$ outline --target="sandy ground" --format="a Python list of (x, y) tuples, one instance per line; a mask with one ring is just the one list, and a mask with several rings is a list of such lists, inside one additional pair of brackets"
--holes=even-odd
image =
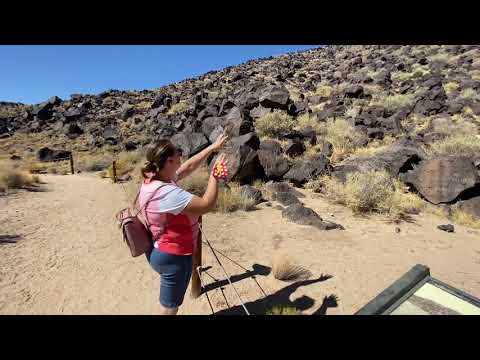
[[(453, 234), (437, 230), (436, 226), (445, 222), (433, 215), (423, 215), (415, 218), (415, 222), (400, 224), (401, 233), (394, 232), (396, 225), (388, 224), (381, 217), (355, 218), (347, 209), (329, 204), (319, 197), (303, 191), (307, 196), (301, 200), (321, 215), (343, 225), (347, 230), (321, 231), (310, 227), (293, 224), (282, 219), (280, 210), (260, 204), (258, 210), (249, 213), (241, 212), (230, 215), (209, 214), (204, 217), (204, 231), (211, 245), (237, 263), (220, 256), (222, 262), (235, 281), (235, 285), (250, 312), (256, 314), (274, 305), (293, 305), (303, 310), (305, 314), (352, 314), (417, 263), (429, 266), (433, 276), (480, 298), (480, 232), (457, 225)], [(120, 184), (113, 184), (92, 174), (80, 174), (67, 176), (43, 175), (45, 192), (21, 192), (0, 198), (0, 235), (22, 235), (17, 243), (0, 243), (0, 314), (157, 314), (158, 308), (159, 278), (143, 257), (132, 258), (114, 221), (114, 215), (125, 203), (125, 195)], [(203, 245), (203, 266), (212, 266), (203, 275), (208, 297), (217, 314), (244, 314), (234, 293), (208, 247)], [(269, 270), (273, 251), (286, 250), (313, 274), (309, 280), (290, 283), (275, 280)], [(184, 305), (179, 314), (212, 314), (206, 295), (191, 300), (188, 290)]]

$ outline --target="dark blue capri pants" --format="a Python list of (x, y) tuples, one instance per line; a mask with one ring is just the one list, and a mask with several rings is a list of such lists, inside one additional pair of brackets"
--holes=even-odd
[(175, 308), (180, 306), (183, 302), (184, 298), (192, 273), (192, 255), (175, 255), (166, 253), (154, 248), (150, 254), (147, 254), (147, 258), (152, 268), (159, 273), (161, 278), (159, 299), (161, 305), (167, 308)]

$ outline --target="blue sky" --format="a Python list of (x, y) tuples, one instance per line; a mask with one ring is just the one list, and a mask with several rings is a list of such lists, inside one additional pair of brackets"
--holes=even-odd
[(0, 101), (22, 102), (28, 104), (40, 103), (54, 94), (67, 101), (73, 93), (96, 94), (109, 89), (128, 90), (136, 90), (151, 89), (200, 75), (211, 70), (220, 70), (225, 67), (236, 65), (251, 59), (271, 56), (318, 47), (318, 45), (256, 45), (252, 46), (224, 45), (166, 46), (162, 45), (140, 46), (109, 46), (105, 45), (87, 46), (74, 45), (64, 46), (8, 46), (0, 45)]

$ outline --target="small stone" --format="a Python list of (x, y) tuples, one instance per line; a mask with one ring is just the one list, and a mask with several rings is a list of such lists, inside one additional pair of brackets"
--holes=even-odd
[(437, 228), (444, 231), (449, 232), (454, 232), (454, 226), (451, 224), (448, 224), (444, 225), (439, 225)]

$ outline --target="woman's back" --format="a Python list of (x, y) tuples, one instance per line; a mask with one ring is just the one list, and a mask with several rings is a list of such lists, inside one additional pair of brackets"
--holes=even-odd
[(181, 213), (191, 200), (193, 195), (182, 189), (175, 183), (165, 183), (158, 180), (151, 181), (146, 179), (141, 187), (138, 200), (138, 207), (143, 208), (148, 200), (148, 205), (144, 211), (144, 215), (155, 240), (154, 247), (171, 254), (180, 255), (189, 255), (193, 253), (193, 245), (198, 233), (198, 217), (191, 216)]

